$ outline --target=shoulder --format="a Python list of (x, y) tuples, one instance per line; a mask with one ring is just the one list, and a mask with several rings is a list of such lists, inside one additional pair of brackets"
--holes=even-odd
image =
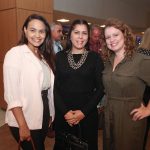
[(56, 58), (62, 57), (67, 55), (67, 51), (63, 50), (56, 53)]
[(150, 62), (150, 57), (147, 55), (137, 52), (136, 52), (134, 56), (134, 60), (133, 58), (134, 64), (138, 65), (137, 66), (137, 69), (138, 67), (142, 74), (142, 71), (144, 74), (145, 71), (149, 71), (150, 69), (149, 70)]
[(24, 50), (28, 49), (27, 48), (27, 46), (25, 45), (19, 45), (14, 47), (13, 47), (9, 50), (7, 51), (6, 56), (16, 56), (20, 55), (23, 51)]
[(139, 48), (138, 47), (137, 53), (139, 53), (146, 56), (150, 56), (150, 50), (149, 49)]
[(142, 51), (142, 53), (138, 51), (137, 51), (134, 56), (136, 61), (138, 61), (136, 60), (142, 61), (146, 59), (147, 61), (147, 59), (150, 60), (150, 55), (147, 54), (149, 53), (143, 53)]
[(56, 63), (60, 62), (60, 63), (65, 61), (67, 57), (67, 52), (64, 50), (57, 52), (56, 55)]
[(10, 64), (11, 65), (19, 63), (20, 59), (21, 61), (22, 55), (22, 49), (25, 49), (25, 45), (20, 45), (22, 46), (16, 46), (7, 51), (7, 52), (4, 59), (5, 64)]
[(97, 61), (101, 61), (102, 62), (103, 61), (99, 53), (98, 53), (94, 51), (88, 51), (89, 55), (88, 53), (89, 57), (90, 57), (95, 60)]

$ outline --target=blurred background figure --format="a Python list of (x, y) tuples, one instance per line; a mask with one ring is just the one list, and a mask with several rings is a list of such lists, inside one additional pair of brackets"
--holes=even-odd
[[(101, 33), (101, 29), (99, 25), (93, 24), (90, 29), (90, 36), (89, 47), (91, 51), (96, 51), (94, 52), (99, 53), (102, 58), (103, 58), (102, 52), (101, 49), (101, 42), (100, 37)], [(104, 96), (101, 101), (100, 99), (100, 102), (97, 107), (98, 109), (99, 118), (98, 123), (99, 129), (102, 129), (103, 128), (104, 120), (103, 121), (104, 117), (104, 112), (103, 114), (104, 108), (104, 98), (105, 100)]]
[[(150, 56), (150, 28), (148, 28), (144, 33), (142, 40), (140, 46), (139, 44), (138, 52), (143, 54), (144, 55)], [(147, 105), (150, 99), (150, 87), (147, 86), (144, 93), (144, 97), (143, 97), (145, 105)], [(149, 118), (148, 116), (147, 125), (144, 141), (143, 150), (146, 150), (146, 145), (147, 141), (148, 133), (150, 126), (150, 117)]]
[[(63, 29), (61, 23), (57, 22), (52, 22), (50, 25), (51, 33), (53, 44), (53, 49), (55, 53), (55, 54), (60, 51), (64, 49), (63, 48), (61, 44), (61, 40), (63, 33), (62, 34)], [(55, 132), (53, 128), (54, 128), (54, 124), (53, 122), (49, 128), (47, 135), (49, 138), (54, 138), (55, 136)]]
[(61, 44), (61, 40), (63, 33), (62, 34), (63, 29), (61, 24), (58, 22), (54, 22), (50, 24), (51, 31), (53, 43), (53, 47), (55, 54), (63, 49), (62, 45)]
[(95, 24), (94, 23), (91, 27), (90, 32), (90, 39), (89, 46), (90, 50), (94, 51), (101, 54), (101, 45), (100, 38), (101, 30), (99, 26)]

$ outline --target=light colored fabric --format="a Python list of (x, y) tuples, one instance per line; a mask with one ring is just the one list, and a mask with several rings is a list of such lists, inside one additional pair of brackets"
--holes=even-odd
[[(8, 106), (6, 113), (6, 123), (10, 126), (18, 127), (18, 125), (14, 116), (11, 110), (11, 108), (18, 107), (22, 107), (23, 112), (28, 125), (30, 129), (40, 129), (42, 128), (43, 108), (43, 104), (41, 95), (43, 80), (43, 72), (42, 67), (38, 60), (27, 46), (28, 45), (23, 45), (21, 46), (17, 46), (8, 51), (5, 57), (4, 62), (3, 68), (4, 84), (4, 96)], [(50, 87), (48, 92), (48, 96), (50, 107), (50, 114), (54, 120), (54, 113), (53, 94), (53, 90), (54, 76), (51, 69), (50, 70), (51, 76)]]
[(41, 64), (43, 71), (43, 75), (44, 75), (43, 79), (42, 90), (45, 90), (49, 88), (50, 86), (50, 78), (51, 78), (50, 74), (50, 70), (49, 66), (46, 62), (46, 61), (42, 59), (43, 60), (39, 60), (40, 64)]
[(60, 51), (63, 50), (63, 47), (62, 47), (60, 42), (58, 41), (54, 41), (53, 43), (53, 47), (55, 54)]

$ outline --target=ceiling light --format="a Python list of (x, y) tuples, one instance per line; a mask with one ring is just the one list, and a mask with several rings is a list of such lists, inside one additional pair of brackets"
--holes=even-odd
[(104, 28), (106, 26), (104, 25), (100, 25), (100, 27)]
[(64, 19), (59, 19), (56, 21), (61, 22), (69, 22), (71, 20), (66, 19), (62, 18)]

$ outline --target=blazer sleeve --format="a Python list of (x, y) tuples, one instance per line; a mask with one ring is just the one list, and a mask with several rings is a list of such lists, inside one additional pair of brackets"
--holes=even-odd
[(21, 99), (20, 94), (20, 85), (19, 87), (21, 80), (20, 81), (21, 73), (21, 67), (20, 69), (21, 63), (21, 59), (17, 52), (17, 51), (14, 50), (16, 49), (8, 51), (5, 57), (3, 67), (4, 89), (4, 96), (6, 103), (7, 101), (8, 106), (8, 110), (15, 107), (22, 107)]

